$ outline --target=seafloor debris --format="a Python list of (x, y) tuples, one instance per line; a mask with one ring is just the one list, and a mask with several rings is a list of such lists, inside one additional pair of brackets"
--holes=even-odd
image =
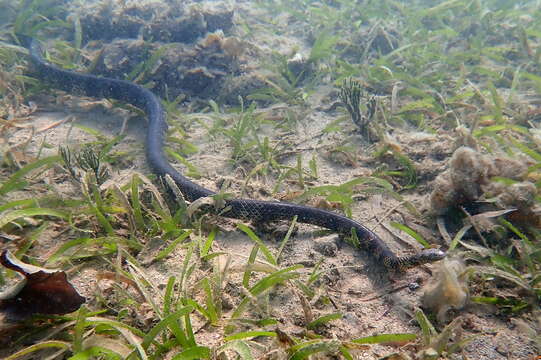
[(82, 9), (78, 9), (82, 30), (83, 38), (85, 42), (92, 40), (111, 40), (117, 38), (134, 39), (141, 38), (145, 40), (164, 42), (171, 42), (192, 43), (196, 41), (207, 33), (219, 30), (228, 31), (233, 25), (233, 11), (225, 6), (187, 6), (179, 2), (145, 1), (132, 2), (128, 5), (122, 6), (109, 1), (99, 1)]
[(396, 25), (390, 24), (386, 24), (381, 21), (377, 21), (372, 24), (369, 21), (361, 26), (358, 31), (352, 34), (351, 41), (344, 51), (344, 56), (352, 61), (364, 60), (372, 56), (381, 55), (381, 54), (386, 55), (400, 47), (400, 43), (402, 39), (400, 35), (400, 31), (395, 29)]
[[(449, 169), (438, 176), (435, 181), (434, 189), (430, 197), (430, 205), (434, 214), (443, 215), (451, 210), (469, 206), (476, 202), (485, 201), (492, 204), (492, 208), (486, 210), (516, 209), (510, 216), (525, 220), (529, 226), (541, 226), (541, 209), (536, 207), (535, 198), (538, 194), (537, 187), (527, 180), (527, 163), (515, 159), (490, 155), (484, 155), (468, 147), (460, 147), (454, 153), (449, 164)], [(494, 181), (494, 179), (503, 179), (506, 181)]]
[(96, 44), (100, 49), (101, 53), (95, 67), (95, 72), (103, 76), (125, 78), (137, 66), (149, 58), (155, 46), (150, 43), (137, 39), (117, 39), (108, 44)]
[(64, 271), (47, 269), (24, 263), (17, 259), (8, 251), (4, 250), (0, 256), (0, 263), (5, 267), (21, 274), (25, 278), (7, 290), (0, 294), (0, 313), (4, 314), (6, 318), (11, 321), (16, 321), (24, 319), (34, 314), (53, 314), (60, 315), (76, 311), (85, 301), (85, 298), (78, 294), (74, 287), (67, 281), (67, 277)]
[[(106, 76), (121, 78), (133, 71), (139, 66), (140, 70), (137, 76), (139, 81), (150, 83), (152, 89), (161, 95), (173, 98), (181, 94), (195, 95), (202, 97), (218, 96), (224, 80), (227, 75), (237, 72), (238, 64), (238, 58), (243, 52), (243, 42), (233, 37), (227, 37), (220, 31), (208, 35), (193, 45), (174, 43), (159, 46), (135, 39), (118, 39), (104, 46), (100, 61), (97, 66), (96, 71)], [(146, 61), (144, 66), (139, 65)], [(152, 87), (155, 83), (160, 85)]]
[(440, 263), (436, 274), (426, 288), (422, 298), (423, 307), (437, 314), (437, 320), (441, 323), (445, 323), (447, 312), (451, 309), (461, 310), (466, 304), (468, 299), (469, 293), (467, 285), (467, 273), (464, 264), (458, 259), (446, 258)]
[(300, 82), (309, 77), (313, 74), (314, 70), (314, 64), (308, 60), (308, 58), (304, 56), (300, 53), (296, 53), (296, 54), (287, 60), (287, 67), (288, 71), (292, 74), (295, 79), (296, 83)]
[(132, 2), (128, 4), (116, 4), (110, 1), (99, 1), (76, 11), (80, 20), (84, 45), (87, 51), (97, 50), (98, 58), (94, 62), (94, 73), (115, 78), (133, 80), (150, 88), (164, 98), (175, 99), (179, 94), (196, 95), (203, 98), (219, 96), (226, 76), (237, 73), (239, 60), (245, 49), (245, 43), (236, 38), (223, 35), (229, 32), (233, 25), (233, 10), (222, 4), (193, 5), (189, 6), (181, 3), (150, 1)]

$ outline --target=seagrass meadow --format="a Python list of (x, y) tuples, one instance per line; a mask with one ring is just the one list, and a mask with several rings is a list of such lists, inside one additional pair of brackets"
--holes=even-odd
[[(252, 1), (108, 0), (0, 0), (0, 265), (0, 359), (386, 359), (391, 360), (428, 359), (535, 360), (541, 355), (541, 32), (541, 1), (483, 0), (256, 0)], [(163, 176), (146, 162), (153, 124), (146, 105), (125, 94), (91, 98), (88, 83), (66, 85), (70, 77), (51, 79), (28, 50), (31, 37), (40, 43), (44, 63), (91, 77), (95, 83), (110, 78), (133, 83), (157, 96), (166, 116), (163, 152), (175, 170), (210, 192), (197, 200), (169, 176)], [(355, 220), (367, 229), (367, 233), (330, 227), (331, 220), (307, 221), (303, 213), (273, 222), (248, 211), (238, 216), (232, 206), (238, 198), (303, 205)], [(379, 253), (382, 249), (409, 261), (389, 264)], [(416, 264), (416, 254), (431, 254), (426, 264)]]

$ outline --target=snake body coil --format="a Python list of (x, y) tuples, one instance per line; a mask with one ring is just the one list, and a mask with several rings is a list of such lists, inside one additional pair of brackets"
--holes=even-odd
[[(41, 47), (35, 39), (19, 36), (29, 50), (30, 56), (39, 77), (60, 89), (70, 92), (79, 92), (91, 97), (110, 98), (129, 103), (145, 111), (149, 119), (148, 130), (146, 136), (146, 154), (148, 162), (153, 172), (160, 177), (168, 175), (173, 179), (187, 200), (191, 201), (216, 194), (214, 192), (196, 184), (185, 177), (170, 165), (163, 150), (165, 133), (167, 128), (166, 115), (158, 98), (150, 90), (131, 82), (84, 74), (62, 69), (47, 62), (43, 57)], [(369, 252), (388, 269), (399, 270), (442, 259), (446, 253), (436, 249), (426, 249), (415, 255), (400, 257), (396, 256), (376, 234), (358, 222), (336, 213), (316, 208), (283, 202), (264, 201), (248, 199), (228, 199), (225, 205), (226, 211), (220, 214), (227, 217), (260, 221), (271, 221), (281, 219), (291, 219), (296, 215), (298, 222), (317, 225), (348, 236), (354, 231), (362, 247)]]

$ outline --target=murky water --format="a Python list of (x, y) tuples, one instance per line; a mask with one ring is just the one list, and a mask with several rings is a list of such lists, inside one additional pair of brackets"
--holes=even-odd
[[(123, 357), (162, 358), (185, 352), (186, 358), (304, 358), (310, 356), (379, 359), (386, 354), (395, 359), (465, 356), (477, 359), (533, 359), (539, 353), (539, 263), (541, 124), (541, 1), (498, 0), (396, 1), (344, 0), (322, 1), (107, 1), (0, 1), (0, 78), (1, 106), (0, 233), (4, 246), (30, 263), (65, 268), (92, 311), (105, 310), (83, 326), (83, 309), (61, 324), (46, 320), (58, 333), (48, 336), (43, 322), (36, 321), (37, 336), (7, 346), (0, 354), (8, 356), (30, 344), (57, 339), (58, 358), (104, 349)], [(144, 160), (149, 114), (124, 102), (56, 91), (28, 61), (20, 34), (37, 38), (46, 51), (45, 60), (64, 69), (137, 83), (158, 96), (167, 114), (166, 155), (175, 168), (197, 183), (219, 194), (186, 208), (177, 191), (159, 181)], [(411, 255), (431, 247), (447, 250), (451, 261), (414, 268), (392, 280), (370, 252), (358, 251), (338, 235), (304, 223), (262, 224), (224, 218), (224, 199), (239, 197), (296, 203), (328, 210), (354, 219), (370, 228), (398, 256)], [(32, 170), (28, 165), (59, 153), (59, 145), (73, 153), (72, 164), (55, 157)], [(163, 339), (155, 326), (176, 311), (183, 313), (163, 327)], [(26, 339), (31, 329), (7, 329), (8, 335)], [(85, 164), (84, 154), (95, 154), (101, 167)], [(426, 321), (433, 321), (436, 331), (427, 337)], [(111, 325), (98, 316), (119, 322)], [(459, 340), (475, 335), (464, 345)], [(382, 333), (390, 337), (367, 338)]]

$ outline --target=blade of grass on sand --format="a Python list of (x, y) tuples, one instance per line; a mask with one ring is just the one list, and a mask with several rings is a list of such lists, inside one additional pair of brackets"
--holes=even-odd
[(173, 302), (174, 284), (175, 286), (176, 278), (172, 275), (168, 280), (164, 296), (163, 307), (163, 315), (166, 316), (170, 314), (170, 310), (172, 306)]
[(251, 339), (256, 337), (260, 337), (264, 336), (269, 337), (275, 337), (277, 336), (276, 332), (272, 331), (244, 331), (246, 332), (242, 332), (231, 335), (224, 338), (225, 341), (229, 341), (245, 339)]
[(400, 230), (405, 232), (412, 237), (425, 248), (429, 248), (431, 246), (430, 245), (427, 241), (422, 238), (423, 237), (407, 226), (396, 222), (391, 222), (390, 225)]
[(319, 326), (327, 323), (334, 320), (340, 319), (344, 316), (340, 313), (332, 313), (334, 314), (330, 314), (322, 316), (309, 323), (306, 327), (313, 330)]
[(251, 264), (252, 265), (253, 265), (256, 259), (258, 251), (259, 251), (259, 247), (256, 243), (250, 253), (247, 264), (246, 269), (243, 275), (243, 279), (242, 283), (245, 288), (249, 288), (249, 281), (251, 276), (252, 270)]
[(18, 219), (26, 217), (45, 216), (57, 217), (61, 219), (66, 219), (67, 215), (63, 212), (52, 209), (44, 208), (30, 208), (28, 209), (14, 210), (1, 215), (0, 218), (0, 228), (4, 227), (7, 224)]
[(242, 360), (253, 360), (253, 357), (251, 353), (250, 348), (246, 342), (239, 340), (235, 340), (224, 343), (224, 345), (220, 346), (216, 352), (217, 356), (226, 351), (227, 350), (231, 350), (236, 352)]
[(211, 349), (207, 347), (203, 346), (196, 346), (189, 348), (176, 355), (171, 359), (174, 360), (187, 360), (206, 359), (210, 359), (211, 357)]
[(417, 335), (412, 333), (401, 333), (399, 334), (384, 334), (365, 337), (351, 340), (352, 343), (361, 344), (403, 344), (411, 342), (417, 339)]
[[(256, 283), (249, 291), (251, 295), (256, 297), (260, 295), (265, 291), (279, 284), (292, 279), (296, 278), (301, 275), (294, 271), (304, 267), (301, 265), (295, 265), (290, 267), (277, 271), (263, 278)], [(238, 306), (231, 316), (232, 319), (238, 318), (244, 311), (245, 306), (247, 305), (251, 298), (249, 297), (245, 297)]]
[(25, 166), (13, 174), (11, 176), (0, 188), (0, 196), (7, 194), (8, 192), (20, 189), (26, 186), (27, 184), (22, 178), (30, 172), (43, 166), (47, 165), (51, 165), (60, 161), (60, 156), (56, 156), (46, 157), (29, 164)]
[(272, 264), (273, 265), (277, 265), (277, 263), (276, 259), (273, 255), (272, 253), (259, 238), (250, 228), (243, 224), (240, 223), (236, 226), (241, 230), (253, 241), (258, 245), (268, 262)]
[(187, 230), (179, 236), (168, 245), (156, 255), (154, 261), (159, 261), (165, 258), (166, 257), (181, 243), (192, 233), (192, 230)]
[[(193, 307), (189, 306), (186, 306), (173, 313), (165, 317), (159, 322), (145, 335), (141, 344), (142, 344), (143, 349), (147, 350), (150, 345), (161, 332), (167, 328), (173, 326), (178, 326), (178, 322), (180, 318), (187, 314), (191, 313), (193, 311)], [(181, 336), (180, 345), (185, 347), (189, 345), (188, 344), (187, 338), (184, 333)]]
[(13, 360), (23, 358), (21, 357), (27, 358), (26, 354), (27, 355), (40, 350), (53, 348), (60, 349), (68, 349), (72, 346), (69, 343), (61, 341), (46, 341), (36, 344), (32, 345), (21, 350), (3, 359), (6, 360)]
[(288, 350), (292, 355), (287, 359), (292, 360), (300, 360), (309, 358), (312, 355), (319, 353), (335, 354), (340, 350), (341, 344), (339, 341), (333, 340), (329, 341), (323, 340), (313, 340), (292, 346)]
[(295, 215), (291, 222), (291, 223), (285, 236), (281, 243), (277, 253), (276, 258), (277, 262), (278, 262), (282, 253), (282, 252), (295, 228), (297, 220), (297, 215)]

